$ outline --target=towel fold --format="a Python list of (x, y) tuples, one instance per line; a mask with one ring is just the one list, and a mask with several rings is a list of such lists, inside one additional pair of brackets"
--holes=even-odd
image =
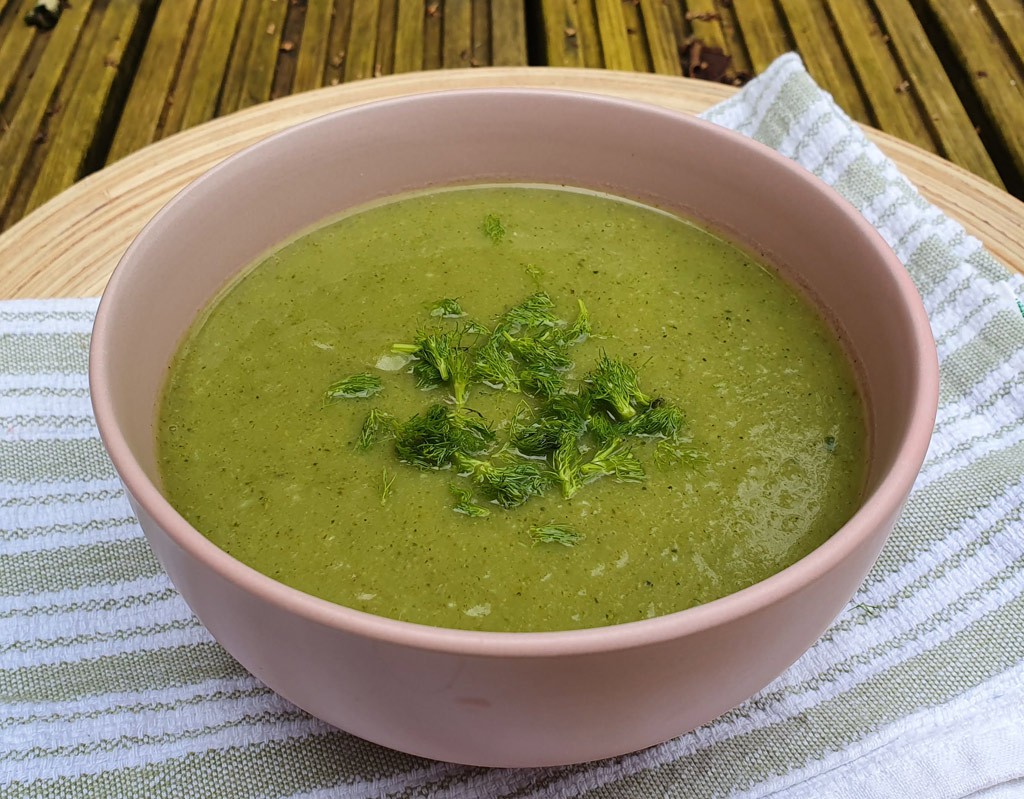
[(1024, 326), (1021, 276), (1008, 274), (964, 229), (926, 202), (808, 75), (796, 55), (787, 55), (729, 100), (708, 111), (705, 118), (753, 137), (794, 159), (842, 192), (886, 238), (911, 274), (929, 312), (941, 364), (941, 402), (931, 449), (902, 518), (863, 587), (821, 640), (782, 676), (742, 706), (698, 730), (650, 749), (607, 761), (557, 769), (490, 770), (426, 761), (375, 746), (317, 721), (263, 687), (217, 645), (178, 596), (149, 551), (96, 434), (88, 396), (87, 349), (96, 300), (0, 302), (0, 794), (5, 796), (236, 797), (673, 797), (940, 797), (1024, 795)]

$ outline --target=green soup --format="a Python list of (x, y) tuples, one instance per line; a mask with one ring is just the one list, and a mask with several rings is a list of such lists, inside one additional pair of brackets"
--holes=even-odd
[[(855, 511), (864, 480), (867, 441), (863, 408), (850, 365), (834, 333), (803, 298), (750, 254), (696, 226), (650, 207), (593, 193), (540, 186), (490, 186), (453, 189), (400, 198), (351, 213), (280, 248), (228, 288), (190, 333), (173, 365), (159, 414), (158, 451), (163, 482), (170, 501), (198, 530), (240, 561), (290, 586), (334, 602), (379, 615), (445, 627), (505, 631), (563, 630), (629, 622), (685, 609), (745, 588), (789, 566), (827, 540)], [(645, 473), (637, 482), (620, 482), (614, 475), (592, 480), (567, 499), (555, 482), (540, 496), (509, 510), (473, 497), (490, 515), (480, 518), (453, 511), (458, 468), (420, 469), (399, 460), (390, 441), (363, 450), (356, 444), (371, 408), (405, 420), (433, 403), (451, 403), (446, 387), (425, 391), (390, 354), (393, 343), (411, 341), (420, 329), (475, 320), (490, 326), (511, 306), (543, 289), (559, 317), (572, 323), (581, 299), (589, 312), (593, 335), (574, 346), (566, 380), (579, 382), (602, 356), (633, 365), (645, 395), (683, 410), (686, 422), (679, 435), (695, 457), (658, 466), (658, 438), (636, 439), (629, 446)], [(508, 423), (530, 398), (482, 384), (471, 385), (465, 409), (493, 422), (498, 441), (483, 457), (500, 460)], [(355, 372), (381, 377), (383, 391), (325, 406), (325, 387)], [(530, 529), (554, 524), (571, 528), (581, 539), (572, 546), (534, 540)], [(456, 298), (468, 316), (454, 321), (430, 315), (441, 298)], [(580, 459), (592, 458), (598, 446), (581, 437)]]

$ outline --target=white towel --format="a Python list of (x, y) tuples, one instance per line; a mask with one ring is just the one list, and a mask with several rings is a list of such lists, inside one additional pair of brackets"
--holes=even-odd
[(96, 300), (0, 302), (0, 792), (3, 796), (238, 797), (712, 797), (1004, 797), (1024, 795), (1024, 320), (1018, 301), (1024, 281), (1008, 273), (952, 220), (924, 201), (790, 54), (706, 117), (757, 138), (800, 162), (843, 192), (894, 247), (918, 286), (929, 312), (941, 359), (941, 404), (932, 448), (902, 519), (863, 588), (815, 647), (750, 702), (692, 733), (645, 751), (606, 761), (560, 769), (487, 770), (426, 761), (387, 750), (332, 729), (288, 704), (253, 679), (211, 639), (169, 583), (143, 540), (96, 434), (86, 387), (87, 346)]

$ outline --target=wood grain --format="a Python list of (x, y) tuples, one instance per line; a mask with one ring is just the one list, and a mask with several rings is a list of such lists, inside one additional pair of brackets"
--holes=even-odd
[(924, 120), (938, 144), (941, 155), (1001, 187), (1002, 181), (937, 54), (928, 41), (926, 34), (909, 0), (874, 0), (882, 24), (906, 75), (909, 87), (926, 111)]
[(292, 87), (293, 92), (308, 91), (322, 86), (325, 65), (328, 59), (329, 35), (334, 9), (332, 0), (310, 0), (306, 7), (306, 14), (297, 58), (296, 69)]
[(776, 58), (791, 49), (791, 44), (786, 34), (782, 19), (773, 3), (766, 3), (762, 0), (733, 0), (732, 5), (734, 15), (742, 31), (750, 63), (755, 72), (761, 72)]
[(524, 4), (516, 0), (493, 0), (489, 3), (491, 19), (491, 55), (490, 62), (496, 66), (519, 66), (527, 64), (527, 37)]
[(96, 140), (111, 130), (108, 101), (139, 19), (139, 3), (135, 0), (112, 0), (101, 20), (95, 35), (88, 47), (79, 46), (65, 85), (59, 93), (56, 105), (59, 109), (50, 119), (49, 151), (33, 184), (23, 213), (30, 212), (73, 184), (83, 173)]
[[(572, 69), (532, 68), (493, 68), (398, 75), (294, 95), (209, 122), (153, 144), (82, 180), (0, 236), (0, 294), (3, 298), (88, 296), (100, 294), (120, 256), (143, 225), (181, 188), (227, 156), (286, 127), (336, 109), (387, 98), (446, 88), (479, 88), (505, 86), (558, 88), (611, 95), (657, 104), (679, 112), (697, 113), (730, 96), (735, 90), (721, 85), (665, 76)], [(868, 135), (889, 155), (928, 198), (986, 244), (991, 252), (1006, 264), (1024, 273), (1024, 204), (980, 178), (936, 156), (878, 131), (868, 130)]]
[(831, 93), (839, 105), (852, 117), (861, 122), (870, 123), (872, 119), (861, 95), (857, 79), (849, 65), (824, 4), (805, 0), (779, 0), (779, 5), (783, 12), (797, 48), (809, 72), (818, 84)]
[(74, 52), (76, 44), (84, 29), (92, 6), (92, 0), (83, 0), (76, 3), (72, 13), (63, 14), (61, 24), (49, 33), (45, 48), (24, 95), (11, 116), (6, 119), (7, 127), (0, 138), (0, 217), (11, 200), (21, 171), (32, 154), (40, 126)]
[(926, 0), (942, 27), (965, 72), (970, 83), (991, 123), (993, 131), (1003, 142), (1019, 179), (1024, 179), (1024, 70), (1002, 45), (1000, 33), (981, 12), (977, 4), (944, 0)]
[(662, 0), (639, 0), (653, 71), (659, 74), (675, 75), (680, 76), (682, 72), (677, 42), (673, 33), (672, 17), (667, 4)]
[(418, 71), (423, 68), (424, 52), (424, 4), (422, 0), (398, 0), (397, 12), (394, 72), (399, 73)]
[(605, 68), (616, 70), (634, 70), (633, 57), (627, 31), (627, 27), (622, 0), (595, 0), (596, 18), (601, 41)]
[(872, 112), (873, 117), (881, 129), (930, 151), (937, 151), (937, 145), (923, 119), (922, 111), (909, 89), (908, 75), (901, 68), (890, 48), (890, 40), (882, 31), (871, 10), (865, 4), (850, 4), (841, 0), (827, 0), (831, 15)]
[(174, 4), (165, 3), (160, 6), (148, 39), (146, 49), (133, 81), (120, 123), (109, 152), (109, 160), (116, 160), (159, 138), (159, 127), (172, 92), (189, 35), (191, 22), (197, 6), (196, 0), (181, 0)]

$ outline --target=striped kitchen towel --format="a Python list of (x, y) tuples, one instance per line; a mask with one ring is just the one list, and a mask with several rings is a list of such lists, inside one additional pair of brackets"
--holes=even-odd
[(97, 437), (87, 394), (87, 347), (96, 300), (0, 302), (0, 796), (7, 797), (512, 797), (757, 797), (1024, 796), (1024, 321), (1018, 302), (1024, 281), (1009, 274), (954, 222), (929, 205), (813, 82), (795, 56), (785, 56), (733, 98), (707, 113), (709, 119), (755, 137), (806, 166), (844, 193), (883, 234), (910, 271), (928, 307), (941, 361), (941, 403), (932, 448), (902, 519), (863, 588), (819, 642), (789, 670), (749, 702), (692, 733), (645, 751), (598, 763), (543, 770), (488, 770), (427, 761), (387, 750), (328, 727), (287, 703), (252, 678), (210, 638), (169, 583), (148, 549)]

